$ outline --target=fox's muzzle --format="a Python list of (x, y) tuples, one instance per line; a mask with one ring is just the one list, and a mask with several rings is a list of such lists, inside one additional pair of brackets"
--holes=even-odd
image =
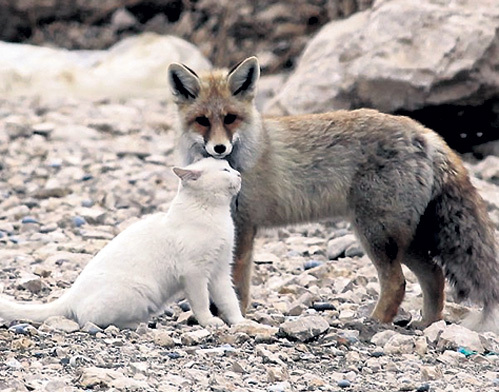
[(205, 149), (207, 153), (211, 156), (215, 158), (223, 158), (230, 154), (232, 151), (233, 147), (231, 142), (227, 141), (225, 142), (216, 144), (211, 142), (207, 142), (205, 145)]

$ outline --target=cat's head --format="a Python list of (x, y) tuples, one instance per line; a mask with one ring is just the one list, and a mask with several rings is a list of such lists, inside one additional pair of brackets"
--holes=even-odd
[(232, 168), (226, 160), (215, 159), (210, 157), (202, 159), (186, 167), (174, 167), (173, 172), (181, 179), (181, 187), (193, 189), (201, 194), (212, 195), (214, 196), (219, 195), (235, 196), (239, 191), (241, 186), (241, 178), (240, 173)]

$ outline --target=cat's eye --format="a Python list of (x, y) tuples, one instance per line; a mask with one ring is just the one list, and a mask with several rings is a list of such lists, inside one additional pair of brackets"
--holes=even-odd
[(206, 127), (210, 126), (210, 122), (208, 118), (205, 116), (199, 116), (195, 118), (196, 123), (197, 123), (202, 126)]
[(224, 124), (228, 125), (234, 123), (237, 118), (238, 117), (234, 114), (230, 113), (226, 115), (225, 114), (224, 120)]

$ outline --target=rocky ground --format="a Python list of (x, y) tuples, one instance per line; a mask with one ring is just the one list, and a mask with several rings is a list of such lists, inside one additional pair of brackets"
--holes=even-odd
[[(22, 320), (14, 325), (0, 324), (0, 391), (68, 391), (89, 390), (152, 391), (457, 391), (499, 391), (499, 336), (489, 333), (477, 334), (455, 325), (470, 308), (454, 303), (449, 293), (445, 316), (449, 324), (441, 321), (423, 332), (405, 327), (421, 306), (421, 291), (414, 278), (408, 273), (407, 296), (396, 326), (376, 325), (367, 318), (379, 291), (375, 270), (344, 222), (302, 226), (262, 232), (257, 241), (252, 305), (247, 317), (255, 324), (208, 330), (194, 324), (186, 302), (173, 303), (165, 314), (134, 331), (88, 325), (81, 330), (70, 320), (56, 318), (39, 325)], [(176, 180), (168, 168), (174, 163), (171, 106), (158, 100), (96, 101), (72, 100), (68, 98), (57, 101), (22, 99), (0, 101), (0, 291), (19, 300), (47, 301), (59, 296), (73, 281), (92, 256), (120, 231), (146, 213), (166, 210), (175, 192)], [(499, 158), (489, 157), (484, 161), (467, 163), (488, 204), (494, 222), (499, 228)]]

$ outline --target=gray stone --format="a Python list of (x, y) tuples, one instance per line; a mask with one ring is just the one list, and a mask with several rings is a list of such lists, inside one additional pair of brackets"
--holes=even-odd
[(88, 322), (80, 329), (84, 332), (86, 332), (90, 334), (91, 335), (95, 335), (100, 332), (103, 332), (103, 330), (92, 322)]
[(134, 15), (130, 12), (124, 8), (120, 8), (114, 12), (111, 18), (111, 26), (115, 29), (120, 30), (129, 28), (137, 24), (138, 22)]
[(360, 257), (364, 256), (365, 253), (362, 247), (359, 243), (356, 242), (349, 246), (345, 251), (345, 257)]
[(211, 336), (211, 332), (206, 329), (200, 329), (193, 331), (184, 333), (181, 337), (181, 341), (183, 345), (191, 346), (200, 344), (203, 341), (210, 336)]
[(437, 347), (441, 349), (456, 349), (462, 347), (472, 351), (475, 351), (479, 353), (483, 353), (484, 351), (483, 345), (482, 345), (479, 334), (466, 328), (455, 324), (453, 324), (446, 327), (441, 334), (438, 341)]
[(414, 336), (400, 334), (396, 332), (396, 334), (389, 338), (383, 347), (384, 354), (405, 354), (414, 353), (415, 349), (416, 340)]
[(453, 367), (458, 365), (464, 361), (466, 357), (462, 354), (454, 350), (445, 350), (442, 354), (438, 355), (437, 360), (440, 362)]
[(382, 347), (394, 336), (398, 334), (395, 331), (391, 330), (387, 330), (376, 333), (371, 339), (371, 343), (375, 344), (377, 346)]
[[(145, 34), (128, 37), (105, 51), (69, 51), (62, 49), (6, 43), (0, 43), (0, 56), (3, 60), (3, 67), (0, 76), (0, 93), (4, 96), (42, 95), (46, 97), (64, 97), (68, 95), (83, 97), (120, 97), (161, 95), (162, 99), (171, 99), (168, 83), (165, 71), (171, 62), (182, 62), (197, 70), (210, 69), (210, 64), (198, 49), (188, 42), (174, 36), (145, 33)], [(165, 73), (158, 72), (161, 68)], [(121, 24), (124, 18), (120, 16)]]
[(430, 342), (435, 343), (437, 342), (440, 335), (446, 328), (446, 323), (443, 319), (439, 321), (434, 323), (429, 326), (423, 331), (425, 336), (427, 337)]
[(77, 214), (85, 219), (88, 223), (93, 224), (103, 224), (106, 216), (106, 211), (103, 209), (98, 207), (94, 207), (92, 208), (81, 208), (76, 211)]
[(265, 336), (269, 338), (275, 335), (280, 329), (269, 325), (261, 324), (254, 322), (250, 320), (246, 320), (245, 322), (239, 323), (235, 325), (230, 328), (231, 333), (243, 333), (253, 337), (261, 336)]
[(99, 387), (110, 388), (115, 388), (119, 390), (125, 390), (136, 391), (143, 390), (143, 388), (147, 388), (147, 384), (143, 381), (136, 380), (125, 376), (122, 372), (116, 370), (94, 367), (88, 367), (83, 370), (77, 382), (82, 388), (89, 388), (91, 389)]
[(403, 109), (413, 110), (431, 104), (435, 105), (449, 103), (476, 104), (497, 95), (499, 84), (498, 72), (499, 58), (497, 19), (499, 12), (499, 2), (494, 0), (470, 1), (432, 1), (408, 2), (404, 0), (377, 1), (372, 9), (357, 13), (348, 18), (331, 22), (323, 27), (308, 44), (296, 68), (279, 93), (270, 103), (266, 110), (270, 113), (305, 113), (364, 107), (372, 107), (387, 112)]
[(345, 254), (345, 250), (357, 242), (356, 237), (352, 234), (348, 234), (343, 236), (331, 239), (327, 245), (327, 257), (331, 260), (336, 259), (341, 256)]
[(167, 331), (161, 329), (159, 330), (154, 330), (153, 335), (154, 343), (162, 347), (167, 348), (172, 348), (175, 346), (175, 342), (173, 338), (171, 337), (171, 333)]
[(25, 279), (19, 283), (20, 286), (25, 289), (35, 294), (41, 292), (43, 288), (47, 287), (46, 286), (42, 280), (38, 277), (33, 277), (35, 278), (29, 278)]
[(79, 331), (80, 329), (79, 324), (74, 321), (61, 316), (52, 316), (45, 320), (45, 321), (40, 328), (40, 330), (55, 331), (53, 330), (68, 333)]
[(326, 332), (329, 328), (329, 324), (323, 317), (317, 316), (303, 316), (295, 320), (287, 321), (280, 326), (279, 332), (288, 338), (305, 342), (314, 338)]

